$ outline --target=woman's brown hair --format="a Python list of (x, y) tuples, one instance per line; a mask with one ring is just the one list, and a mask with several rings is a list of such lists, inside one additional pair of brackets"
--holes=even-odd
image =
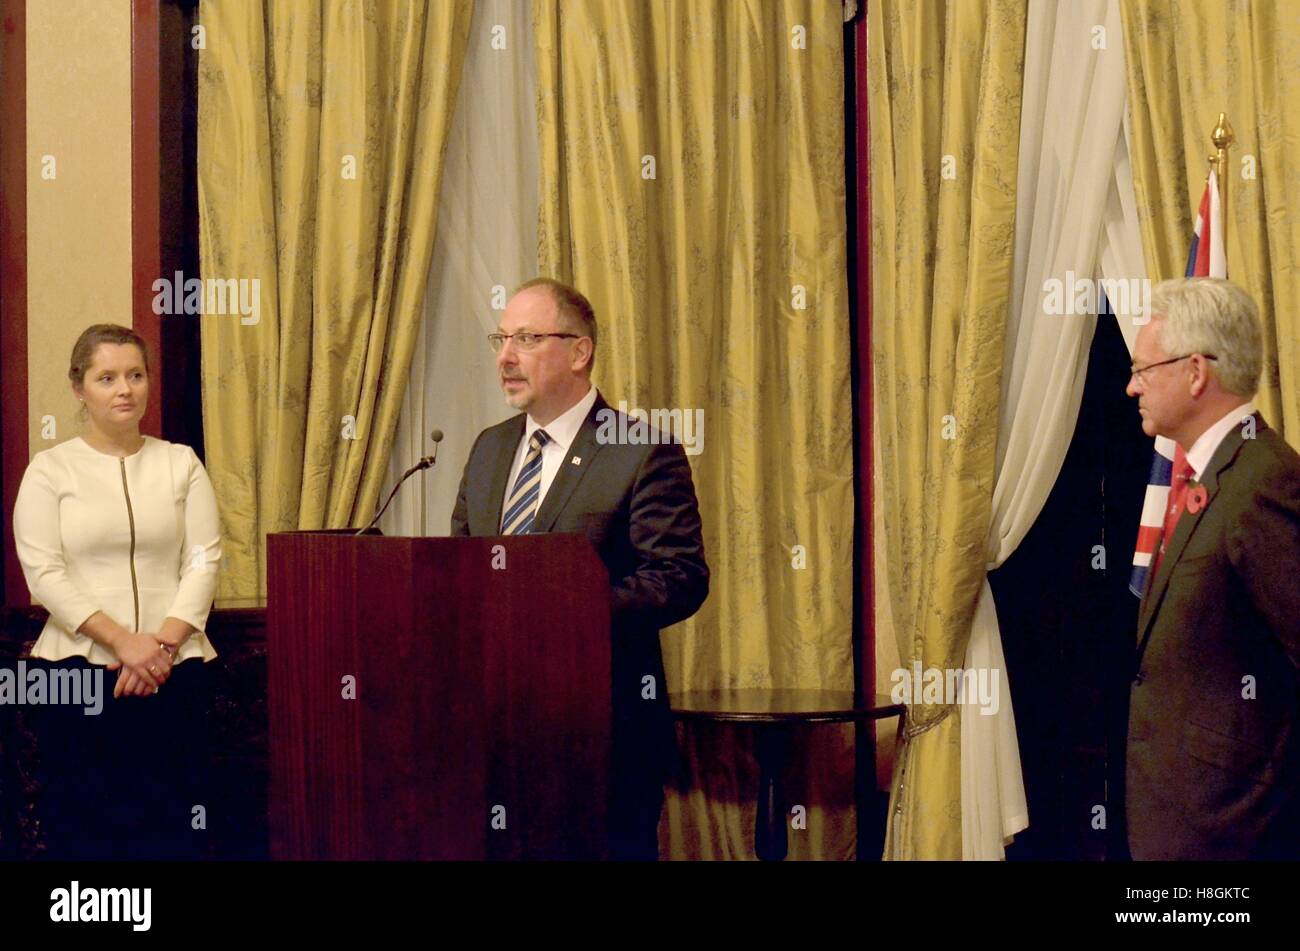
[(70, 362), (69, 377), (75, 385), (84, 385), (84, 379), (98, 347), (102, 344), (134, 344), (141, 350), (147, 375), (149, 371), (149, 351), (142, 337), (132, 329), (114, 324), (97, 324), (89, 327), (81, 334), (73, 348)]

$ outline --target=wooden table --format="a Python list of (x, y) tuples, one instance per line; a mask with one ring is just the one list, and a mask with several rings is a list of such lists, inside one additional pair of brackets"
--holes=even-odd
[(760, 860), (781, 861), (788, 852), (783, 775), (796, 725), (869, 721), (895, 716), (905, 717), (906, 708), (884, 695), (856, 699), (853, 690), (739, 688), (735, 689), (685, 692), (669, 697), (674, 716), (683, 721), (744, 724), (753, 726), (755, 731), (755, 752), (761, 769), (755, 825), (755, 853)]

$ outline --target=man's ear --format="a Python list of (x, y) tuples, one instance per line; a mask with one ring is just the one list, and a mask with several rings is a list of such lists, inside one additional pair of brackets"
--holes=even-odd
[(1209, 385), (1211, 372), (1209, 362), (1200, 356), (1193, 358), (1194, 377), (1189, 391), (1193, 397), (1198, 397), (1204, 394)]
[(573, 369), (577, 370), (590, 365), (591, 359), (593, 352), (593, 345), (591, 339), (587, 337), (582, 337), (576, 341), (574, 351)]

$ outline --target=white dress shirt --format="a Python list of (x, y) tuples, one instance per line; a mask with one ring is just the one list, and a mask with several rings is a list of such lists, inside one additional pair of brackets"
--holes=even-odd
[(560, 467), (568, 457), (568, 451), (596, 401), (597, 389), (591, 385), (586, 394), (577, 403), (546, 426), (541, 426), (529, 415), (526, 420), (525, 432), (516, 451), (503, 498), (501, 517), (505, 515), (505, 503), (509, 500), (516, 480), (527, 455), (529, 441), (536, 430), (543, 428), (551, 440), (541, 450), (542, 465), (537, 506), (539, 511), (549, 489)]
[(49, 611), (49, 618), (31, 655), (53, 662), (79, 656), (96, 665), (116, 662), (114, 652), (76, 630), (98, 610), (129, 630), (156, 634), (168, 615), (187, 622), (197, 630), (182, 643), (175, 662), (197, 657), (210, 661), (217, 654), (203, 633), (216, 589), (222, 551), (216, 499), (206, 471), (190, 447), (145, 436), (142, 448), (126, 458), (100, 452), (78, 437), (36, 454), (24, 474), (13, 514), (16, 549), (32, 596)]
[(1193, 470), (1193, 478), (1199, 482), (1203, 472), (1223, 440), (1234, 427), (1241, 424), (1243, 418), (1256, 412), (1254, 401), (1248, 401), (1230, 411), (1203, 433), (1186, 452), (1186, 457)]

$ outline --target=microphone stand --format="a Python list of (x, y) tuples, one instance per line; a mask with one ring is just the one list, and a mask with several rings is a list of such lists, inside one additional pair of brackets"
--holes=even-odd
[(364, 534), (370, 530), (380, 519), (403, 483), (416, 472), (432, 468), (436, 462), (436, 457), (438, 441), (435, 441), (433, 454), (422, 459), (406, 471), (394, 486), (383, 505), (368, 524), (354, 533), (354, 536)]

